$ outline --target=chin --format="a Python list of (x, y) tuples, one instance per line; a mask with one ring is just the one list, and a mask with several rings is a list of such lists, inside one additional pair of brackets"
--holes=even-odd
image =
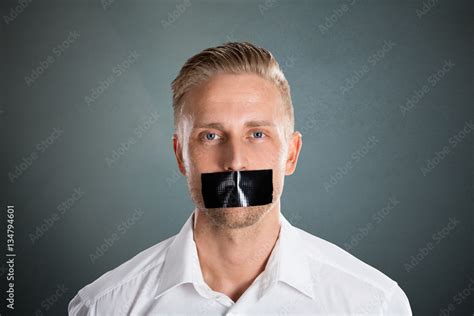
[(235, 229), (247, 227), (251, 226), (259, 222), (264, 215), (271, 209), (271, 204), (266, 204), (268, 205), (245, 207), (217, 208), (213, 208), (205, 209), (205, 213), (213, 224), (218, 227), (222, 228)]

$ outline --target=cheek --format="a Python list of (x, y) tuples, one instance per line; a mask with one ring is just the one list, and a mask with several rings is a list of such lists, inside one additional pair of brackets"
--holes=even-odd
[(198, 167), (204, 163), (209, 160), (209, 158), (210, 152), (206, 150), (203, 146), (198, 146), (189, 144), (188, 158), (191, 166), (189, 167)]
[(197, 190), (200, 190), (201, 180), (201, 173), (208, 172), (213, 172), (217, 170), (218, 163), (220, 154), (216, 148), (207, 148), (204, 146), (196, 146), (195, 148), (191, 147), (189, 148), (189, 152), (187, 164), (188, 176), (188, 180), (189, 184)]
[(190, 172), (187, 178), (188, 184), (188, 190), (192, 199), (196, 205), (203, 208), (204, 207), (204, 203), (201, 191), (201, 178), (200, 173), (196, 172)]
[(282, 146), (278, 144), (269, 143), (261, 146), (256, 147), (251, 151), (254, 161), (258, 161), (259, 163), (271, 168), (277, 169), (281, 167), (285, 160), (286, 151)]
[(272, 162), (272, 165), (270, 166), (273, 170), (273, 180), (274, 194), (278, 195), (279, 197), (282, 193), (284, 184), (285, 176), (285, 168), (286, 162), (285, 155), (283, 151), (284, 150), (278, 150), (277, 152), (276, 150), (274, 157), (271, 162)]

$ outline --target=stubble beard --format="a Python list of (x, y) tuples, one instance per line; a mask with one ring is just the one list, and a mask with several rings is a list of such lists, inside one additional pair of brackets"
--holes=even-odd
[(217, 229), (239, 229), (252, 226), (259, 222), (273, 207), (274, 203), (256, 206), (243, 207), (221, 208), (201, 208), (202, 212), (208, 219), (211, 224)]

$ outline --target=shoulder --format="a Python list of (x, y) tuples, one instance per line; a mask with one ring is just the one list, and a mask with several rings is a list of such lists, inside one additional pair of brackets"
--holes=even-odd
[(340, 247), (328, 241), (295, 227), (297, 233), (300, 237), (304, 246), (304, 250), (308, 255), (309, 261), (314, 273), (315, 281), (318, 282), (317, 290), (329, 293), (335, 293), (339, 301), (343, 300), (348, 304), (354, 304), (359, 312), (366, 312), (368, 307), (378, 310), (384, 310), (384, 313), (390, 314), (394, 311), (405, 311), (398, 314), (401, 315), (410, 315), (411, 313), (408, 301), (405, 294), (396, 281), (393, 280), (382, 272), (359, 259)]
[[(107, 272), (91, 283), (79, 290), (74, 298), (70, 301), (68, 309), (70, 315), (86, 315), (90, 307), (103, 296), (111, 294), (115, 291), (141, 291), (143, 287), (143, 280), (153, 277), (156, 280), (159, 276), (167, 250), (176, 236), (175, 235), (144, 250), (114, 269)], [(133, 293), (120, 293), (120, 295), (133, 295)]]
[(309, 255), (311, 261), (317, 261), (318, 265), (323, 273), (330, 274), (333, 278), (337, 275), (342, 278), (352, 279), (356, 281), (367, 283), (376, 288), (385, 289), (393, 286), (396, 282), (391, 279), (380, 271), (369, 265), (335, 244), (295, 227), (297, 232), (302, 240), (306, 250)]

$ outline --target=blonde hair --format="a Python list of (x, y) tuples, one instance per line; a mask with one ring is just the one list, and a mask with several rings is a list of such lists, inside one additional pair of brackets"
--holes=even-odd
[(283, 99), (287, 120), (287, 138), (294, 129), (294, 114), (290, 91), (290, 87), (274, 56), (267, 50), (263, 48), (257, 47), (250, 43), (246, 42), (227, 42), (220, 46), (208, 48), (193, 56), (187, 60), (181, 69), (178, 75), (171, 84), (173, 95), (174, 129), (177, 131), (180, 118), (182, 114), (184, 105), (184, 98), (186, 94), (191, 88), (209, 80), (211, 76), (220, 73), (229, 73), (233, 74), (246, 73), (251, 73), (256, 74), (274, 83), (280, 92)]

